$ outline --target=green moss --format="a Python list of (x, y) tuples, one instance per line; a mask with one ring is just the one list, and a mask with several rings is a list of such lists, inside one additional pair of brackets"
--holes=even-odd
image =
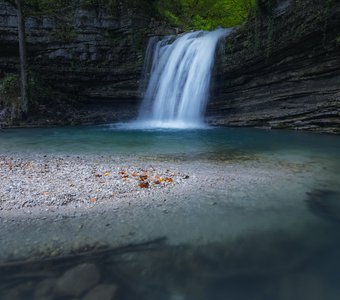
[[(20, 95), (20, 76), (16, 73), (8, 73), (0, 82), (0, 103), (2, 107), (7, 107), (12, 105), (13, 99), (17, 99)], [(37, 105), (45, 100), (50, 98), (51, 89), (46, 81), (35, 73), (30, 71), (28, 75), (28, 83), (30, 99), (30, 106)]]
[(2, 96), (4, 98), (12, 97), (14, 96), (18, 96), (19, 94), (20, 87), (19, 82), (19, 76), (18, 74), (8, 73), (10, 74), (6, 74), (4, 78), (1, 80), (0, 85), (0, 96)]
[(196, 29), (210, 30), (219, 27), (233, 27), (242, 23), (247, 19), (250, 10), (256, 0), (171, 0), (162, 1), (158, 0), (156, 3), (156, 7), (160, 15), (173, 25), (180, 27), (185, 30)]

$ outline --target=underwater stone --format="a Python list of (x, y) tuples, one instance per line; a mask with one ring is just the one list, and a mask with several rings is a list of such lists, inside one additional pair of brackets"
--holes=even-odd
[(93, 264), (85, 263), (76, 267), (65, 272), (58, 281), (56, 287), (58, 291), (63, 294), (77, 297), (81, 295), (99, 282), (100, 278), (100, 274), (98, 268)]

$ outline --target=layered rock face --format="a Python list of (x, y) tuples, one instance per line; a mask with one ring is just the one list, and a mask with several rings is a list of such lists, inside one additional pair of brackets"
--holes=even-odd
[[(215, 76), (208, 113), (212, 123), (230, 126), (256, 126), (274, 128), (291, 128), (340, 133), (340, 0), (259, 0), (259, 5), (253, 10), (250, 20), (232, 33), (224, 44), (215, 67)], [(28, 53), (30, 68), (46, 80), (49, 85), (72, 101), (77, 100), (93, 105), (84, 115), (101, 111), (110, 111), (119, 116), (112, 119), (132, 116), (138, 110), (139, 86), (143, 64), (143, 56), (149, 36), (173, 34), (174, 30), (154, 19), (148, 7), (142, 4), (133, 7), (124, 0), (120, 0), (114, 12), (82, 6), (65, 8), (65, 11), (42, 16), (31, 16), (26, 19)], [(9, 72), (18, 72), (18, 57), (17, 20), (15, 9), (4, 0), (0, 0), (0, 77)]]
[(310, 0), (299, 1), (295, 0), (272, 1), (262, 0), (256, 10), (253, 11), (249, 22), (234, 31), (225, 44), (223, 56), (216, 65), (216, 73), (212, 99), (209, 106), (209, 113), (214, 123), (232, 126), (256, 126), (274, 128), (289, 128), (338, 133), (340, 132), (340, 1)]
[[(84, 6), (73, 7), (71, 3), (76, 1), (70, 1), (70, 6), (63, 11), (42, 16), (31, 16), (26, 18), (26, 28), (29, 64), (30, 68), (42, 77), (55, 89), (64, 94), (71, 100), (79, 100), (83, 102), (98, 103), (108, 102), (113, 103), (114, 107), (123, 106), (128, 107), (130, 102), (135, 105), (139, 96), (138, 87), (143, 65), (143, 54), (149, 35), (168, 34), (173, 33), (167, 25), (153, 19), (147, 7), (142, 3), (133, 8), (124, 1), (117, 1), (117, 6), (114, 11), (91, 8)], [(10, 72), (17, 72), (18, 66), (17, 18), (15, 9), (5, 1), (0, 0), (0, 76)]]

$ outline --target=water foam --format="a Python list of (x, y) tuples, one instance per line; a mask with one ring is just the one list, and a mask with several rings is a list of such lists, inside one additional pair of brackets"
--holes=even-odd
[(228, 35), (231, 29), (218, 29), (211, 32), (199, 31), (187, 33), (176, 38), (169, 36), (157, 42), (154, 38), (150, 39), (146, 57), (146, 64), (144, 68), (144, 78), (141, 83), (146, 88), (144, 98), (140, 110), (138, 120), (134, 122), (135, 126), (150, 128), (201, 128), (205, 126), (203, 120), (208, 98), (211, 79), (211, 74), (214, 62), (216, 48), (220, 39)]

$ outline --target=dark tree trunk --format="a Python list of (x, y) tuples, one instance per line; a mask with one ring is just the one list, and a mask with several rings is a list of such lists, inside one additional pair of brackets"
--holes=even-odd
[(21, 99), (20, 103), (22, 116), (23, 117), (27, 116), (28, 106), (28, 86), (27, 63), (26, 51), (25, 30), (25, 25), (24, 18), (22, 12), (22, 0), (14, 0), (17, 8), (18, 22), (18, 35), (19, 41), (20, 63), (20, 71), (21, 77), (20, 75)]

